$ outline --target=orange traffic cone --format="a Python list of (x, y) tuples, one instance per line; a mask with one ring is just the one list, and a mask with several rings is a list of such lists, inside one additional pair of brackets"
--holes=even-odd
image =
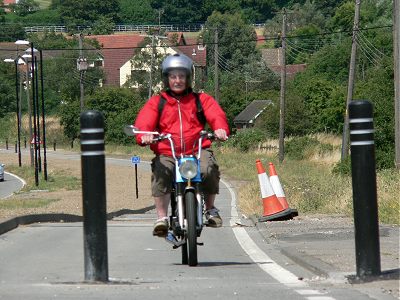
[(274, 192), (271, 184), (261, 162), (258, 158), (256, 161), (256, 165), (258, 173), (258, 177), (260, 186), (263, 203), (264, 212), (263, 213), (263, 217), (259, 218), (260, 222), (286, 219), (291, 217), (291, 210), (288, 208), (285, 209), (280, 202)]
[[(274, 166), (272, 162), (270, 162), (269, 165), (269, 174), (270, 182), (275, 193), (277, 197), (284, 209), (288, 209), (289, 207), (285, 194)], [(292, 217), (297, 216), (298, 216), (298, 213), (296, 209), (291, 209), (290, 208)]]

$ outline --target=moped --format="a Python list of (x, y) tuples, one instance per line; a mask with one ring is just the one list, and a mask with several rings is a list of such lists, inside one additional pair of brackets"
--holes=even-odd
[[(165, 239), (172, 244), (174, 249), (181, 248), (182, 260), (182, 264), (187, 264), (195, 267), (198, 263), (197, 250), (197, 246), (204, 244), (197, 241), (201, 234), (203, 227), (208, 225), (205, 216), (205, 199), (202, 189), (202, 182), (200, 170), (200, 163), (202, 150), (199, 146), (197, 152), (190, 155), (181, 155), (177, 157), (173, 140), (171, 134), (167, 133), (161, 133), (154, 131), (141, 131), (131, 125), (127, 125), (124, 130), (127, 135), (132, 136), (138, 134), (151, 134), (155, 137), (153, 142), (159, 142), (163, 140), (168, 140), (170, 145), (173, 157), (175, 161), (175, 171), (174, 182), (172, 183), (171, 202), (170, 200), (171, 212), (169, 219), (169, 230)], [(199, 134), (198, 145), (202, 145), (203, 139), (215, 139), (214, 134), (203, 130)]]

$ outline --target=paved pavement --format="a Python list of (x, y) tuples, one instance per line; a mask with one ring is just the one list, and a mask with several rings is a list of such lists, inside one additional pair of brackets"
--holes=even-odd
[[(304, 268), (309, 270), (312, 275), (302, 279), (313, 284), (355, 289), (367, 294), (373, 299), (399, 299), (399, 226), (380, 225), (380, 255), (382, 275), (378, 278), (372, 278), (371, 282), (359, 283), (349, 282), (348, 277), (356, 274), (354, 235), (354, 227), (350, 218), (342, 216), (329, 216), (325, 215), (303, 216), (299, 211), (299, 216), (292, 220), (286, 221), (260, 222), (250, 219), (241, 219), (239, 226), (257, 228), (265, 243), (277, 250), (273, 253), (268, 253), (272, 259), (282, 262), (282, 258), (275, 256), (284, 254), (288, 259), (284, 263), (289, 267), (297, 264)], [(19, 218), (12, 220), (13, 225), (18, 225), (38, 222), (55, 221), (59, 218), (65, 221), (79, 221), (70, 216), (56, 215), (40, 215), (27, 218)], [(0, 232), (5, 232), (14, 228), (9, 222), (0, 223)], [(70, 251), (71, 248), (58, 247), (56, 242), (53, 250), (61, 253)], [(12, 281), (19, 281), (20, 272), (10, 272), (9, 276), (18, 276), (10, 279)], [(42, 273), (46, 273), (46, 264), (38, 266)], [(16, 269), (23, 269), (16, 260)], [(81, 244), (79, 238), (77, 243)], [(5, 236), (0, 236), (1, 240)]]
[(399, 226), (381, 225), (379, 231), (381, 271), (382, 275), (377, 278), (369, 278), (363, 282), (358, 282), (354, 279), (356, 273), (354, 227), (351, 218), (339, 215), (333, 216), (324, 215), (304, 216), (299, 215), (292, 220), (285, 221), (259, 222), (255, 218), (253, 221), (266, 242), (272, 244), (294, 262), (315, 273), (314, 281), (327, 281), (336, 284), (352, 285), (353, 288), (363, 290), (367, 292), (377, 299), (381, 299), (385, 296), (392, 296), (396, 299), (400, 299), (399, 292)]

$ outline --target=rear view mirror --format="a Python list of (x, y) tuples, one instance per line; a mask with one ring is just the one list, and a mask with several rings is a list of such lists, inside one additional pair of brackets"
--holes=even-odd
[(137, 128), (132, 125), (126, 125), (124, 128), (124, 133), (129, 136), (133, 136), (135, 135), (135, 131), (137, 131)]

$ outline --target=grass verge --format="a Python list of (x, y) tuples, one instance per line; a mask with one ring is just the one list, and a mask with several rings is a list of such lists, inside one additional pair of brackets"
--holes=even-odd
[[(258, 217), (263, 214), (263, 209), (257, 172), (255, 164), (256, 159), (260, 159), (268, 174), (268, 163), (273, 162), (286, 196), (289, 206), (298, 210), (300, 215), (317, 213), (328, 214), (341, 214), (349, 216), (353, 215), (351, 176), (335, 174), (332, 172), (334, 165), (331, 160), (326, 152), (312, 154), (312, 159), (308, 158), (302, 160), (286, 158), (282, 164), (278, 162), (276, 153), (259, 153), (251, 152), (243, 153), (231, 148), (219, 147), (216, 154), (223, 175), (238, 182), (238, 199), (241, 212), (247, 216), (254, 215)], [(377, 172), (377, 188), (379, 216), (379, 222), (389, 224), (400, 224), (400, 206), (397, 193), (400, 189), (400, 172), (396, 170), (385, 170)], [(337, 157), (337, 148), (332, 146), (331, 157)]]
[(31, 199), (15, 199), (12, 201), (1, 201), (0, 204), (0, 209), (14, 210), (22, 208), (26, 209), (29, 208), (36, 208), (45, 207), (54, 202), (59, 201), (59, 199), (46, 199), (35, 198)]
[(26, 185), (22, 191), (39, 190), (57, 191), (62, 189), (67, 190), (75, 190), (81, 188), (81, 180), (74, 176), (69, 175), (66, 170), (55, 170), (48, 173), (48, 180), (46, 181), (42, 179), (42, 174), (38, 175), (40, 176), (39, 184), (37, 187), (35, 184), (35, 170), (29, 166), (24, 166), (20, 167), (11, 164), (7, 166), (7, 170), (12, 173), (17, 175), (22, 178), (26, 179)]

